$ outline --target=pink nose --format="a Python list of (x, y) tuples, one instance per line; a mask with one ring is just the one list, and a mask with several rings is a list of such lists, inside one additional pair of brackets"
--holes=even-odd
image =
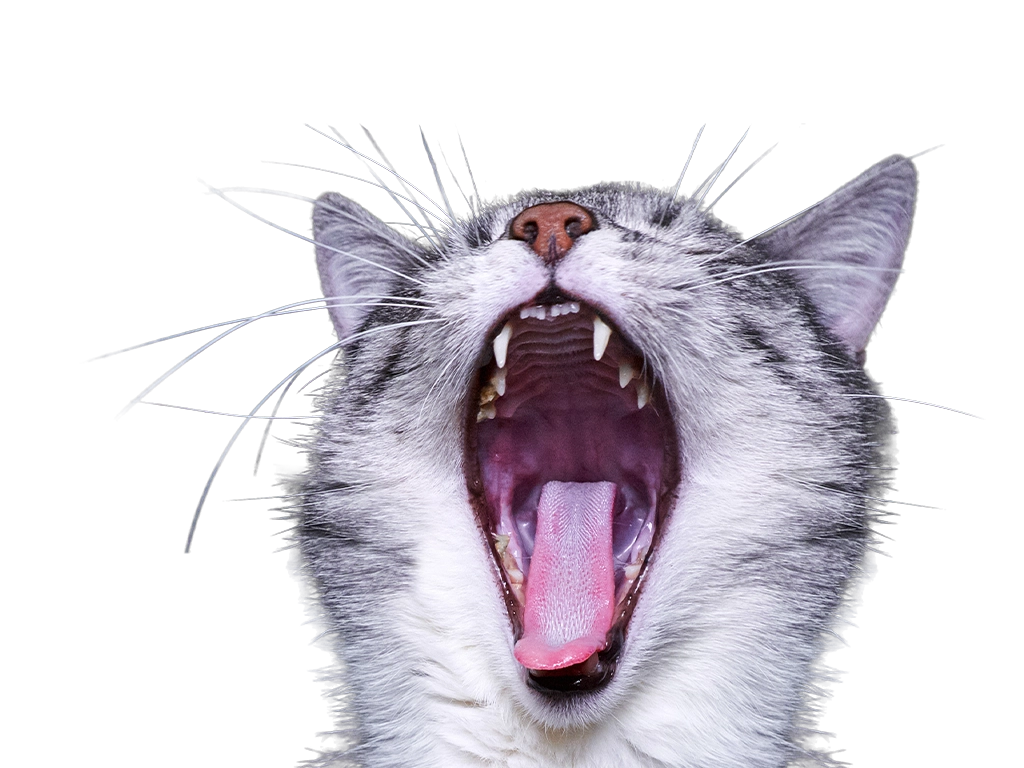
[(548, 263), (552, 263), (564, 257), (571, 248), (577, 238), (593, 229), (595, 224), (593, 217), (587, 210), (576, 204), (565, 201), (535, 205), (521, 212), (510, 224), (510, 235), (512, 239), (527, 242), (535, 253)]

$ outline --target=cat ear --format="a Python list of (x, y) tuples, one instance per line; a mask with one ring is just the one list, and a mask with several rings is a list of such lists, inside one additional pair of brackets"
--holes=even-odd
[(397, 284), (404, 281), (401, 275), (408, 274), (414, 260), (423, 256), (422, 250), (412, 241), (397, 232), (359, 205), (337, 193), (324, 193), (315, 203), (313, 213), (313, 235), (316, 245), (316, 260), (323, 293), (328, 302), (330, 315), (340, 340), (344, 340), (357, 330), (375, 301), (391, 294)]
[(866, 343), (881, 315), (897, 279), (910, 233), (916, 194), (917, 172), (909, 159), (895, 155), (880, 162), (797, 218), (759, 240), (773, 260), (805, 263), (796, 265), (793, 273), (806, 289), (825, 323), (859, 360), (863, 360)]

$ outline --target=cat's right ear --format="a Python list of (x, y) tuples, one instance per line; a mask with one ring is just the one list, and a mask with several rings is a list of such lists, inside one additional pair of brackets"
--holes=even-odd
[(315, 203), (313, 213), (313, 235), (316, 246), (316, 260), (322, 288), (338, 338), (343, 341), (356, 331), (375, 303), (391, 294), (416, 261), (425, 255), (419, 246), (349, 199), (336, 193), (324, 193)]

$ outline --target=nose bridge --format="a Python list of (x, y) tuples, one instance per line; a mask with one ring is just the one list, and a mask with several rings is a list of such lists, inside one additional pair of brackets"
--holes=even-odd
[(510, 237), (515, 240), (526, 241), (537, 255), (549, 264), (553, 263), (564, 257), (572, 247), (576, 239), (595, 228), (595, 218), (584, 208), (568, 201), (561, 201), (536, 205), (526, 209), (516, 216), (510, 224)]

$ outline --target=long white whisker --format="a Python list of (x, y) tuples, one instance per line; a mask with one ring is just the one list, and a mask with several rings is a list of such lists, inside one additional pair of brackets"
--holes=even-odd
[(342, 146), (351, 152), (377, 165), (390, 173), (420, 194), (438, 210), (443, 214), (445, 213), (444, 209), (435, 201), (418, 187), (407, 180), (392, 169), (369, 157), (353, 147), (326, 133), (312, 126), (307, 124), (306, 127), (331, 141)]
[(751, 170), (757, 165), (771, 152), (778, 146), (778, 142), (770, 147), (756, 159), (751, 163), (708, 205), (706, 210), (710, 212), (719, 201)]
[(828, 262), (816, 263), (810, 263), (802, 261), (794, 261), (789, 263), (781, 262), (775, 262), (768, 265), (760, 265), (750, 268), (745, 268), (731, 275), (697, 284), (676, 286), (677, 289), (698, 290), (756, 275), (782, 271), (810, 270), (847, 271), (858, 271), (898, 273), (902, 271), (897, 268), (875, 267), (865, 265), (849, 264), (837, 264)]
[(880, 399), (902, 402), (927, 406), (981, 420), (980, 416), (946, 406), (919, 400), (893, 396), (874, 394), (838, 393), (833, 396), (840, 397), (857, 398)]
[(706, 122), (699, 130), (694, 140), (689, 154), (681, 172), (671, 192), (669, 199), (664, 210), (663, 210), (659, 225), (664, 227), (664, 221), (669, 209), (676, 199), (680, 188), (706, 125)]
[(824, 198), (794, 214), (759, 232), (731, 246), (718, 254), (719, 257), (724, 256), (736, 249), (778, 229), (788, 223), (796, 219), (825, 202), (829, 198)]
[(213, 187), (208, 187), (210, 191), (223, 199), (230, 204), (259, 221), (273, 228), (316, 246), (344, 256), (349, 257), (392, 274), (401, 278), (422, 285), (426, 285), (423, 281), (378, 263), (354, 254), (317, 241), (269, 220), (248, 209), (221, 191)]
[[(439, 215), (422, 206), (419, 202), (412, 198), (396, 193), (381, 181), (366, 179), (362, 177), (328, 168), (286, 161), (274, 161), (268, 160), (263, 163), (309, 170), (355, 180), (383, 190), (388, 193), (409, 203), (423, 213), (428, 225), (432, 226), (430, 219), (431, 217), (443, 223), (444, 221)], [(407, 211), (405, 215), (410, 215)]]
[(451, 178), (464, 200), (471, 214), (473, 213), (473, 204), (469, 196), (465, 192), (453, 171), (451, 166), (442, 147), (441, 146), (440, 151), (447, 170)]
[[(229, 417), (234, 418), (247, 418), (246, 414), (240, 414), (204, 409), (176, 404), (151, 401), (140, 401), (139, 405), (148, 405), (181, 410), (205, 414)], [(267, 420), (308, 421), (316, 418), (311, 416), (253, 416), (252, 419)]]
[(482, 202), (475, 179), (461, 136), (459, 134), (459, 144), (463, 157), (471, 182), (476, 202), (476, 211), (471, 206), (471, 211), (475, 216), (478, 212)]
[(748, 128), (741, 137), (725, 159), (718, 167), (706, 185), (702, 184), (703, 189), (696, 204), (698, 208), (702, 205), (705, 198), (719, 178), (745, 139), (748, 134), (750, 129)]
[[(414, 194), (406, 184), (403, 178), (398, 175), (394, 165), (386, 155), (369, 129), (365, 126), (361, 125), (362, 130), (370, 142), (389, 170), (395, 175), (403, 189), (410, 198), (415, 198)], [(435, 231), (435, 234), (440, 241), (440, 235)], [(428, 219), (427, 224), (432, 224)]]
[[(279, 314), (284, 314), (283, 310), (289, 310), (294, 307), (306, 305), (315, 301), (322, 301), (327, 302), (324, 306), (311, 308), (317, 310), (328, 309), (335, 305), (330, 304), (330, 299), (319, 299), (317, 300), (307, 300), (283, 306), (258, 315), (243, 319), (237, 323), (231, 328), (221, 333), (196, 349), (169, 369), (149, 385), (126, 405), (118, 415), (121, 416), (128, 412), (132, 407), (143, 399), (164, 381), (197, 356), (226, 337), (259, 320)], [(188, 331), (180, 334), (140, 345), (129, 349), (136, 349), (150, 344), (188, 334), (195, 331)], [(374, 303), (369, 306), (386, 306), (388, 305)], [(350, 304), (340, 304), (339, 306), (350, 306)], [(410, 308), (420, 309), (424, 308), (415, 306)], [(351, 306), (362, 306), (364, 304), (356, 304)], [(292, 310), (296, 311), (310, 311), (308, 310)]]
[(420, 126), (421, 139), (425, 151), (437, 185), (452, 223), (456, 222), (456, 217), (452, 208), (448, 197), (440, 177), (435, 160), (427, 142), (423, 129)]
[[(326, 209), (338, 214), (355, 223), (361, 223), (359, 219), (344, 211), (316, 199), (294, 193), (266, 188), (250, 187), (224, 187), (219, 190), (225, 193), (248, 193), (275, 196), (298, 200)], [(367, 180), (327, 169), (284, 162), (266, 161), (267, 163), (292, 167), (298, 167), (346, 177), (366, 182)], [(399, 241), (395, 243), (408, 255), (424, 266), (429, 266), (429, 262), (424, 258), (423, 254), (403, 242)], [(431, 246), (438, 250), (438, 245), (420, 226), (420, 231), (427, 239)], [(409, 226), (409, 222), (397, 222), (403, 226)], [(393, 221), (384, 223), (396, 224)], [(381, 188), (387, 189), (382, 184)]]
[[(437, 237), (437, 240), (431, 240), (417, 218), (408, 210), (402, 202), (402, 197), (392, 190), (374, 170), (372, 166), (363, 158), (363, 163), (372, 176), (389, 195), (407, 217), (434, 246), (440, 252), (440, 237), (434, 228), (425, 210), (412, 200), (412, 195), (406, 189), (410, 202), (423, 213), (425, 220)], [(350, 142), (332, 126), (332, 130), (340, 140), (347, 144)], [(379, 147), (377, 150), (380, 154)]]
[(329, 303), (336, 300), (347, 299), (392, 299), (397, 298), (392, 296), (366, 296), (352, 295), (326, 298), (317, 298), (285, 306), (294, 307), (298, 305), (328, 302), (325, 306), (306, 307), (283, 310), (274, 310), (270, 312), (216, 323), (165, 336), (91, 358), (88, 362), (96, 361), (167, 341), (220, 327), (242, 323), (246, 321), (328, 309), (335, 307), (373, 307), (382, 306), (415, 309), (427, 309), (436, 302), (425, 299), (404, 296), (403, 301), (420, 301), (424, 304), (413, 304), (382, 302)]
[(189, 552), (201, 512), (213, 483), (227, 456), (244, 429), (266, 402), (292, 378), (298, 375), (319, 359), (357, 338), (392, 329), (448, 321), (438, 318), (392, 324), (385, 326), (380, 326), (353, 334), (332, 344), (319, 352), (290, 373), (269, 391), (263, 397), (243, 420), (227, 443), (208, 478), (193, 517), (186, 542), (185, 553)]

